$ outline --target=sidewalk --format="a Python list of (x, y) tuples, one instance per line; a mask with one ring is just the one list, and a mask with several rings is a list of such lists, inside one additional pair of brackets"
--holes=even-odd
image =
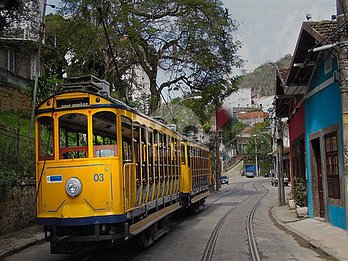
[[(322, 221), (307, 218), (305, 219), (299, 219), (294, 210), (289, 210), (288, 206), (281, 206), (283, 207), (274, 206), (271, 210), (271, 215), (277, 223), (285, 229), (299, 236), (309, 244), (315, 248), (319, 249), (328, 255), (338, 260), (348, 260), (348, 234), (346, 231)], [(0, 237), (0, 260), (12, 254), (32, 245), (40, 242), (44, 242), (44, 233), (42, 228), (36, 224), (32, 226)]]
[(8, 256), (32, 245), (40, 242), (44, 242), (44, 233), (42, 227), (37, 225), (33, 225), (23, 229), (19, 231), (0, 236), (0, 260)]
[(281, 206), (283, 207), (274, 206), (271, 210), (271, 214), (272, 216), (278, 224), (287, 230), (297, 235), (307, 242), (311, 246), (320, 250), (326, 254), (338, 260), (348, 260), (348, 233), (344, 230), (329, 224), (325, 222), (314, 219), (309, 218), (301, 219), (298, 218), (295, 210), (289, 210), (288, 206)]

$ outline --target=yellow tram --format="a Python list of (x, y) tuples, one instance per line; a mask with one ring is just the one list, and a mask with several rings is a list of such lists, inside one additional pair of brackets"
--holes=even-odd
[(134, 235), (140, 235), (145, 247), (166, 231), (166, 221), (170, 214), (182, 207), (192, 207), (198, 211), (204, 204), (204, 200), (209, 194), (211, 169), (208, 149), (204, 146), (185, 139), (178, 133), (152, 118), (137, 112), (132, 108), (108, 95), (108, 83), (91, 76), (69, 79), (64, 84), (61, 91), (37, 106), (36, 113), (37, 210), (37, 222), (45, 228), (47, 240), (51, 242), (51, 253), (71, 253), (87, 245), (125, 240)]

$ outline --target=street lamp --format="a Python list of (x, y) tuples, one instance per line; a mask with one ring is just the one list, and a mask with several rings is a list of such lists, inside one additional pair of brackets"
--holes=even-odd
[(259, 176), (259, 163), (258, 152), (258, 148), (257, 139), (258, 137), (263, 139), (259, 142), (262, 143), (263, 143), (264, 140), (267, 141), (268, 144), (270, 148), (271, 151), (272, 149), (272, 145), (268, 137), (259, 133), (257, 135), (255, 134), (252, 136), (256, 139), (254, 139), (255, 153), (255, 162), (256, 172), (256, 176)]

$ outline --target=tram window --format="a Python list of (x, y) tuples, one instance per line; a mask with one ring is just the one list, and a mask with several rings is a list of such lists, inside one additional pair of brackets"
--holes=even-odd
[(191, 163), (192, 157), (192, 155), (191, 146), (189, 146), (187, 147), (188, 157), (188, 166), (191, 167), (192, 165), (192, 161)]
[(150, 183), (153, 183), (154, 179), (153, 177), (154, 175), (153, 167), (154, 165), (153, 148), (153, 134), (152, 130), (149, 129), (148, 132), (148, 155), (149, 173), (149, 178)]
[(59, 134), (60, 138), (59, 145), (59, 155), (60, 159), (79, 158), (84, 158), (88, 157), (88, 145), (87, 140), (88, 142), (87, 129), (87, 116), (82, 114), (73, 113), (69, 114), (59, 117), (59, 129), (60, 133)]
[(158, 183), (159, 181), (159, 144), (158, 131), (156, 130), (154, 130), (154, 156), (155, 178), (155, 182)]
[(164, 165), (163, 160), (163, 154), (164, 156), (163, 149), (163, 134), (161, 133), (159, 133), (159, 153), (158, 151), (159, 159), (159, 173), (160, 181), (162, 182), (164, 176), (164, 172), (163, 167), (164, 169), (163, 163)]
[(140, 142), (140, 126), (136, 125), (133, 125), (133, 143), (135, 155), (136, 170), (136, 174), (137, 186), (140, 186), (141, 184), (141, 160), (140, 155), (141, 151)]
[(172, 148), (171, 137), (169, 136), (167, 136), (167, 167), (168, 165), (167, 170), (167, 176), (169, 176), (170, 180), (173, 174), (172, 171)]
[(147, 167), (148, 161), (148, 155), (147, 149), (148, 149), (146, 137), (147, 136), (146, 129), (145, 127), (141, 127), (141, 148), (141, 158), (142, 162), (141, 165), (142, 169), (142, 173), (143, 183), (146, 185), (148, 181), (148, 171)]
[(38, 137), (39, 143), (39, 160), (47, 160), (54, 159), (54, 147), (53, 149), (54, 142), (53, 138), (54, 138), (53, 132), (54, 128), (53, 129), (54, 122), (52, 118), (50, 117), (42, 117), (38, 119), (39, 129), (39, 139)]
[(186, 161), (185, 148), (184, 144), (181, 144), (181, 164), (184, 165), (186, 164)]
[(179, 160), (179, 156), (178, 143), (177, 139), (173, 138), (172, 137), (173, 149), (173, 176), (174, 174), (176, 178), (178, 174)]
[(111, 112), (99, 112), (93, 115), (93, 147), (94, 157), (103, 157), (114, 156), (118, 155), (116, 140), (116, 115)]
[(125, 120), (129, 120), (127, 118), (123, 117), (122, 118), (122, 153), (123, 161), (126, 162), (132, 162), (133, 160), (132, 138), (132, 128), (131, 124), (126, 123)]
[(164, 170), (163, 174), (166, 181), (167, 179), (169, 174), (168, 171), (168, 144), (167, 135), (165, 134), (163, 134), (163, 160)]

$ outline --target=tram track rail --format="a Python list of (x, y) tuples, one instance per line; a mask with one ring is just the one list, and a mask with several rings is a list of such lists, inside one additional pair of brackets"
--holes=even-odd
[[(227, 218), (241, 205), (246, 201), (256, 195), (250, 195), (231, 208), (220, 218), (215, 227), (208, 241), (203, 254), (201, 261), (211, 261), (212, 259), (216, 243), (219, 237), (219, 235)], [(260, 184), (266, 191), (253, 207), (249, 213), (247, 219), (247, 234), (252, 260), (261, 260), (260, 253), (259, 253), (252, 225), (254, 214), (261, 201), (268, 193), (268, 189), (260, 183)], [(240, 190), (233, 193), (226, 193), (222, 195), (217, 199), (211, 202), (212, 205), (222, 198), (227, 195), (234, 195), (241, 194), (244, 190)], [(257, 193), (260, 190), (253, 183), (253, 187)], [(244, 184), (241, 188), (244, 189)]]
[[(269, 190), (264, 186), (260, 183), (260, 184), (266, 191), (259, 200), (258, 200), (249, 213), (246, 220), (247, 224), (246, 226), (247, 230), (247, 234), (249, 247), (251, 256), (251, 260), (256, 261), (262, 261), (261, 256), (258, 248), (254, 231), (253, 226), (253, 221), (254, 215), (262, 199), (268, 194)], [(254, 189), (258, 190), (256, 187)]]
[[(208, 261), (212, 260), (213, 255), (216, 243), (219, 237), (219, 235), (226, 220), (235, 210), (237, 207), (254, 195), (249, 195), (235, 206), (231, 208), (220, 218), (213, 231), (208, 241), (203, 254), (201, 261)], [(228, 195), (235, 195), (240, 194), (244, 191), (242, 190), (241, 190), (234, 193), (228, 193)], [(223, 196), (222, 194), (218, 199), (213, 201), (212, 203), (214, 203), (220, 199), (224, 197)], [(226, 194), (223, 195), (226, 196)], [(244, 187), (243, 185), (242, 188)]]

